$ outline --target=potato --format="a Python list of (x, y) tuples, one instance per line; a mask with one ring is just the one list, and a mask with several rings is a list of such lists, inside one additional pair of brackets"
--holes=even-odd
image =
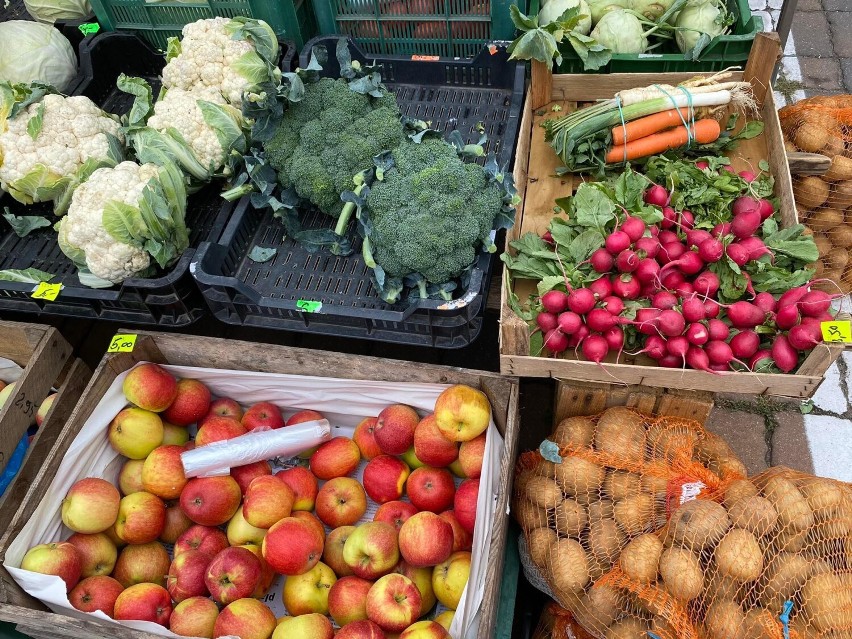
[(613, 562), (617, 559), (626, 540), (624, 533), (620, 530), (615, 521), (611, 519), (605, 519), (591, 523), (587, 536), (587, 546), (592, 554), (596, 557)]
[(579, 592), (589, 583), (589, 564), (586, 552), (578, 542), (572, 539), (560, 539), (550, 546), (549, 561), (549, 566), (552, 583), (557, 592)]
[(698, 550), (708, 547), (718, 542), (730, 526), (730, 520), (725, 510), (720, 504), (704, 499), (696, 499), (683, 504), (673, 513), (669, 523), (674, 540), (685, 547)]
[(842, 281), (847, 281), (845, 273), (852, 273), (852, 269), (848, 267), (844, 270), (829, 270), (825, 269), (820, 275), (820, 278), (828, 281), (820, 282), (812, 286), (812, 288), (833, 294), (837, 293), (838, 289), (837, 285)]
[[(833, 271), (845, 269), (849, 263), (849, 252), (847, 248), (841, 248), (832, 248), (823, 258), (823, 263), (826, 269)], [(847, 224), (845, 228), (850, 228)]]
[(544, 568), (547, 564), (551, 545), (557, 541), (558, 537), (555, 531), (549, 528), (536, 528), (529, 533), (528, 540), (529, 554), (534, 563), (540, 568)]
[(852, 626), (852, 591), (839, 576), (832, 573), (823, 573), (811, 577), (802, 588), (801, 593), (802, 604), (806, 615), (817, 631), (822, 632)]
[(643, 492), (651, 493), (658, 499), (665, 499), (667, 493), (669, 480), (664, 476), (659, 476), (652, 474), (646, 474), (642, 476), (640, 483), (640, 487)]
[(609, 496), (614, 501), (618, 501), (632, 494), (635, 494), (641, 490), (641, 477), (637, 474), (625, 471), (615, 470), (609, 470), (606, 472), (606, 476), (603, 482), (603, 492)]
[(715, 473), (722, 479), (727, 479), (733, 477), (746, 477), (749, 473), (741, 460), (733, 455), (725, 456), (709, 463), (708, 468)]
[(849, 208), (852, 204), (852, 180), (847, 180), (836, 182), (832, 185), (830, 194), (827, 201), (828, 205), (841, 210)]
[(625, 407), (610, 407), (600, 417), (597, 424), (594, 440), (595, 447), (599, 452), (632, 461), (643, 461), (645, 453), (645, 430), (642, 418), (634, 411)]
[(839, 155), (841, 158), (846, 150), (845, 142), (841, 135), (839, 135), (839, 130), (829, 136), (828, 140), (819, 152), (822, 155), (832, 158)]
[(589, 417), (569, 417), (564, 419), (559, 423), (549, 439), (561, 447), (566, 446), (586, 447), (591, 445), (594, 437), (595, 428), (595, 424)]
[(575, 496), (581, 494), (598, 493), (604, 480), (605, 469), (592, 462), (577, 456), (568, 456), (563, 458), (562, 463), (555, 465), (555, 479), (565, 493), (570, 496)]
[(655, 515), (654, 511), (655, 501), (653, 496), (647, 493), (640, 492), (626, 497), (614, 505), (614, 519), (628, 535), (636, 535), (653, 529)]
[(814, 242), (818, 250), (820, 258), (825, 256), (833, 249), (833, 245), (827, 235), (823, 234), (821, 231), (821, 235), (814, 236)]
[(660, 422), (649, 426), (647, 433), (647, 440), (650, 451), (650, 456), (654, 458), (670, 460), (676, 455), (685, 453), (688, 455), (698, 441), (698, 434), (694, 429), (684, 425), (676, 425)]
[(531, 530), (535, 528), (548, 525), (548, 514), (546, 510), (522, 497), (515, 500), (512, 508), (515, 518), (524, 530)]
[(828, 236), (831, 241), (833, 246), (840, 248), (847, 249), (852, 246), (852, 226), (844, 223), (828, 231)]
[(753, 483), (746, 479), (739, 479), (732, 482), (726, 489), (724, 494), (723, 503), (729, 510), (737, 502), (745, 498), (758, 495), (758, 490)]
[(796, 152), (798, 151), (798, 147), (796, 147), (795, 143), (794, 143), (788, 139), (785, 138), (784, 143), (785, 150), (788, 152)]
[[(829, 184), (816, 176), (801, 176), (794, 179), (793, 187), (795, 202), (807, 209), (816, 209), (821, 206), (827, 201), (829, 194)], [(813, 226), (814, 230), (820, 230)]]
[(613, 501), (606, 499), (602, 499), (600, 500), (589, 504), (587, 508), (589, 521), (593, 523), (601, 520), (602, 519), (613, 519)]
[(762, 552), (755, 536), (749, 531), (738, 528), (731, 528), (720, 541), (714, 552), (714, 558), (719, 570), (725, 575), (741, 582), (755, 581), (760, 575), (764, 567)]
[(682, 601), (688, 601), (697, 597), (701, 594), (704, 584), (704, 574), (698, 558), (694, 553), (682, 548), (673, 547), (665, 550), (660, 557), (659, 568), (666, 590), (674, 597)]
[(704, 620), (704, 626), (710, 639), (749, 639), (743, 633), (744, 629), (745, 615), (741, 607), (734, 601), (730, 599), (715, 600), (708, 608)]
[(727, 599), (738, 601), (738, 595), (743, 588), (741, 584), (729, 577), (721, 573), (716, 567), (711, 565), (706, 572), (707, 578), (706, 588), (702, 596), (704, 604), (708, 605), (716, 600)]
[(610, 626), (607, 630), (605, 635), (605, 639), (647, 639), (647, 623), (637, 618), (627, 617)]
[(766, 535), (774, 529), (778, 520), (778, 515), (775, 509), (768, 500), (758, 495), (754, 495), (740, 500), (728, 509), (728, 513), (733, 525), (749, 531), (758, 537)]
[(804, 496), (809, 506), (818, 520), (825, 520), (829, 518), (839, 510), (845, 501), (845, 495), (840, 485), (834, 481), (817, 477), (802, 478), (798, 483), (799, 489)]
[(748, 611), (745, 617), (743, 629), (745, 637), (749, 639), (775, 639), (778, 635), (778, 623), (776, 618), (778, 613), (771, 612), (767, 610), (752, 609)]
[(808, 122), (803, 121), (793, 135), (793, 140), (797, 147), (806, 152), (815, 153), (824, 147), (831, 136), (831, 132), (825, 127)]
[(555, 508), (562, 501), (563, 497), (562, 491), (554, 480), (543, 477), (533, 477), (527, 482), (526, 489), (526, 495), (530, 501), (542, 508), (549, 509)]
[(566, 499), (554, 509), (555, 528), (562, 535), (574, 537), (578, 537), (588, 524), (588, 516), (585, 508), (572, 499)]
[(551, 479), (554, 477), (556, 464), (548, 460), (543, 459), (533, 468), (533, 474), (537, 476), (546, 477)]
[(758, 597), (760, 605), (765, 608), (779, 611), (784, 602), (791, 599), (805, 583), (810, 576), (811, 562), (803, 556), (782, 551), (768, 565), (760, 581), (762, 587), (758, 591)]
[(773, 540), (774, 547), (780, 552), (785, 551), (797, 553), (803, 551), (807, 543), (808, 530), (798, 530), (792, 527), (785, 527), (779, 532)]
[(616, 589), (609, 585), (601, 584), (593, 587), (583, 596), (580, 607), (585, 608), (587, 613), (603, 626), (609, 626), (618, 616), (622, 612), (624, 604), (624, 598)]
[(841, 148), (836, 155), (833, 155), (831, 165), (828, 171), (821, 177), (825, 180), (836, 181), (852, 180), (852, 159), (842, 155), (846, 148)]
[(678, 639), (678, 634), (665, 618), (661, 616), (655, 616), (652, 620), (651, 627), (651, 631), (661, 639)]
[(607, 558), (601, 557), (591, 554), (589, 556), (589, 572), (591, 581), (595, 582), (601, 578), (602, 576), (611, 571), (615, 563)]
[(807, 530), (814, 522), (813, 512), (803, 495), (792, 481), (784, 477), (774, 476), (769, 479), (763, 488), (764, 495), (774, 506), (779, 516), (779, 522), (784, 527), (790, 526), (798, 531)]
[(629, 577), (641, 583), (649, 583), (656, 580), (657, 576), (660, 557), (663, 551), (663, 544), (657, 536), (652, 534), (642, 534), (628, 543), (622, 551), (619, 562), (624, 573)]
[(808, 224), (816, 233), (827, 234), (836, 227), (845, 225), (845, 218), (844, 213), (840, 209), (826, 207), (820, 208), (812, 212), (808, 219)]

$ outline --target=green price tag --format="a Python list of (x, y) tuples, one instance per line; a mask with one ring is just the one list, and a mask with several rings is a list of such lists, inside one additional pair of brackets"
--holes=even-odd
[(841, 342), (848, 343), (852, 342), (852, 322), (848, 321), (826, 321), (821, 323), (821, 329), (824, 342)]
[(133, 351), (138, 335), (134, 334), (116, 334), (110, 344), (107, 350), (108, 353), (131, 352)]
[(297, 308), (305, 312), (312, 313), (317, 313), (321, 312), (322, 306), (322, 302), (317, 301), (305, 300), (297, 300), (296, 305)]
[(51, 301), (55, 301), (62, 288), (62, 283), (51, 284), (46, 282), (40, 282), (33, 291), (31, 298), (40, 299)]
[(100, 29), (100, 25), (97, 23), (83, 23), (78, 26), (79, 31), (85, 36), (92, 35), (98, 33)]

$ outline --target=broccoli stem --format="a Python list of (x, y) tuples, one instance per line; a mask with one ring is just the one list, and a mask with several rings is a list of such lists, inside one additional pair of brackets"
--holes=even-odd
[[(346, 202), (342, 210), (335, 227), (335, 233), (342, 236), (345, 232), (352, 215), (356, 209), (356, 204), (352, 202)], [(360, 195), (366, 185), (366, 184), (362, 182), (353, 191), (356, 195)]]
[(247, 183), (222, 192), (221, 197), (230, 202), (238, 200), (244, 196), (254, 192), (253, 184)]
[(447, 301), (451, 301), (452, 299), (452, 295), (451, 293), (447, 291), (442, 289), (439, 293), (442, 298)]
[(420, 297), (424, 299), (428, 298), (428, 294), (427, 290), (426, 281), (422, 278), (417, 284), (418, 286)]
[(376, 262), (372, 253), (372, 249), (370, 241), (368, 237), (364, 237), (362, 245), (362, 255), (364, 260), (366, 264), (369, 268), (376, 268)]

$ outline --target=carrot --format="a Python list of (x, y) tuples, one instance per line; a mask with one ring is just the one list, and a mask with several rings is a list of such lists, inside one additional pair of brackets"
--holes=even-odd
[[(617, 163), (649, 156), (686, 145), (689, 140), (686, 127), (681, 126), (629, 142), (625, 145), (613, 146), (607, 154), (605, 159), (606, 163)], [(691, 127), (694, 139), (699, 144), (707, 144), (717, 140), (721, 132), (719, 123), (715, 120), (709, 118), (696, 121), (695, 126)]]
[(643, 117), (622, 125), (617, 126), (612, 129), (612, 139), (613, 145), (623, 145), (626, 141), (633, 141), (684, 123), (689, 116), (689, 110), (685, 108), (672, 109)]

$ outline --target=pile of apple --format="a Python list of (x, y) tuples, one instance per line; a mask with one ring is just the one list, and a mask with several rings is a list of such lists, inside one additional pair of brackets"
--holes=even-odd
[[(53, 393), (44, 399), (41, 404), (32, 409), (33, 417), (30, 426), (40, 427), (56, 398), (57, 394)], [(1, 410), (13, 395), (16, 387), (16, 382), (8, 383), (0, 380), (0, 408)], [(29, 441), (31, 441), (36, 429), (30, 428), (27, 433)]]
[[(142, 364), (129, 372), (122, 387), (130, 406), (119, 412), (108, 426), (109, 443), (126, 458), (117, 485), (93, 476), (76, 482), (61, 505), (62, 522), (74, 533), (65, 541), (38, 545), (27, 551), (20, 568), (64, 579), (71, 605), (84, 612), (100, 611), (117, 620), (141, 620), (160, 624), (178, 635), (210, 638), (231, 635), (246, 639), (316, 639), (449, 638), (448, 627), (468, 581), (476, 506), (491, 406), (483, 393), (467, 386), (451, 386), (438, 397), (433, 414), (421, 418), (411, 406), (395, 404), (358, 423), (352, 439), (338, 436), (303, 454), (291, 466), (274, 473), (267, 461), (231, 469), (230, 475), (186, 479), (180, 456), (184, 450), (239, 436), (256, 429), (279, 428), (323, 418), (317, 411), (303, 410), (285, 420), (277, 406), (265, 401), (245, 410), (232, 398), (213, 399), (207, 386), (195, 379), (178, 379), (157, 364)], [(281, 597), (289, 615), (278, 619), (263, 601), (277, 573), (286, 576)], [(423, 619), (439, 602), (448, 609), (433, 620)], [(364, 521), (369, 499), (379, 505), (372, 521)], [(361, 483), (355, 478), (362, 459), (366, 460)], [(193, 442), (187, 427), (198, 425)], [(464, 478), (457, 489), (454, 477)]]

